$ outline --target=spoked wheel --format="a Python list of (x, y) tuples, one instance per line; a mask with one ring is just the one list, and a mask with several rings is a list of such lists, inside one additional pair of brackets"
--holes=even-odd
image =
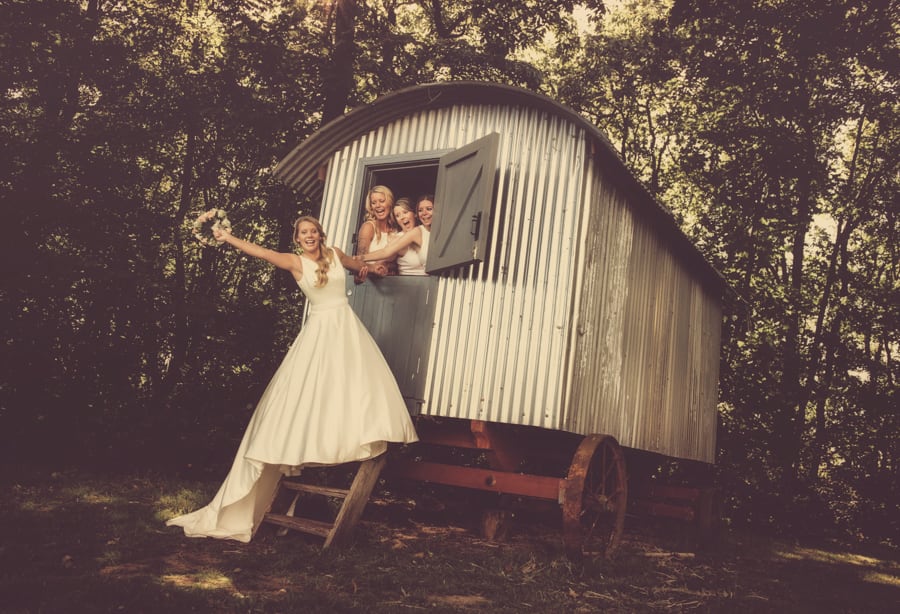
[(587, 557), (612, 556), (620, 541), (623, 531), (627, 497), (627, 486), (624, 455), (617, 441), (611, 436), (594, 434), (584, 438), (575, 453), (566, 479), (563, 506), (563, 532), (566, 551), (570, 559), (579, 561)]

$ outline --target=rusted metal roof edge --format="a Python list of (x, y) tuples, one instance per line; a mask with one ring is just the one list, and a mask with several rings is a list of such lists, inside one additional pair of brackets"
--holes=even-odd
[(411, 113), (461, 104), (497, 104), (520, 105), (536, 108), (566, 119), (583, 129), (598, 145), (595, 150), (601, 162), (612, 167), (615, 172), (611, 174), (623, 190), (634, 197), (635, 203), (658, 224), (661, 231), (687, 258), (692, 265), (699, 266), (705, 273), (704, 278), (713, 283), (714, 289), (720, 293), (734, 293), (721, 273), (710, 264), (680, 227), (669, 209), (662, 205), (630, 171), (601, 130), (575, 111), (543, 94), (510, 85), (473, 81), (452, 81), (411, 86), (382, 96), (370, 103), (359, 106), (317, 130), (297, 146), (275, 166), (274, 176), (302, 194), (311, 196), (320, 192), (318, 170), (339, 149), (371, 130)]

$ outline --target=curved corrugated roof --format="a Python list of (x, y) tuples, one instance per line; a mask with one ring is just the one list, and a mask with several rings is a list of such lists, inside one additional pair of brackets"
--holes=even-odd
[(535, 108), (568, 120), (586, 132), (594, 143), (593, 153), (605, 168), (619, 171), (614, 174), (616, 183), (629, 194), (634, 205), (641, 209), (673, 243), (679, 253), (711, 275), (717, 286), (726, 287), (724, 279), (705, 259), (682, 231), (668, 209), (661, 205), (629, 171), (601, 130), (573, 110), (542, 94), (509, 85), (469, 81), (452, 81), (413, 86), (387, 94), (368, 104), (360, 106), (333, 120), (312, 134), (279, 162), (274, 171), (275, 176), (302, 194), (313, 197), (318, 195), (322, 189), (319, 170), (335, 152), (371, 130), (413, 113), (456, 105), (475, 104), (509, 105)]

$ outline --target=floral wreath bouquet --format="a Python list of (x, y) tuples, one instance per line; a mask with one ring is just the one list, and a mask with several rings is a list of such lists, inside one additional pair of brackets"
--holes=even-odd
[(193, 222), (192, 231), (195, 238), (204, 246), (221, 246), (222, 242), (216, 240), (213, 231), (217, 229), (230, 233), (232, 227), (225, 211), (221, 209), (211, 209), (199, 215), (197, 219)]

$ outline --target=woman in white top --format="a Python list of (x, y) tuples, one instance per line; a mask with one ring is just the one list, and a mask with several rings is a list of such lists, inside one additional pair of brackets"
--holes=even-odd
[[(413, 244), (399, 250), (396, 260), (399, 275), (426, 275), (425, 268), (425, 259), (426, 253), (420, 246)], [(402, 236), (408, 233), (418, 226), (419, 222), (409, 198), (403, 197), (396, 201), (393, 211), (396, 219), (401, 228)]]
[(424, 195), (419, 197), (417, 201), (416, 210), (420, 224), (414, 227), (395, 240), (380, 249), (370, 251), (366, 254), (362, 255), (362, 259), (367, 262), (374, 262), (384, 260), (401, 254), (402, 250), (417, 251), (417, 258), (421, 263), (421, 273), (411, 273), (422, 275), (426, 274), (424, 270), (430, 237), (430, 229), (433, 216), (434, 204), (432, 195)]
[[(377, 185), (370, 189), (366, 201), (366, 217), (357, 234), (357, 247), (356, 256), (363, 256), (372, 251), (386, 247), (390, 241), (396, 238), (400, 229), (393, 214), (394, 194), (387, 186)], [(384, 276), (392, 273), (393, 263), (385, 262), (377, 262), (370, 265), (369, 275)]]

